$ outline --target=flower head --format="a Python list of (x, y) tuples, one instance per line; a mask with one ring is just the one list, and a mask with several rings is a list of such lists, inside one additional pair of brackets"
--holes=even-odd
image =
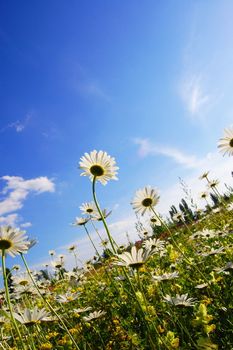
[(165, 273), (161, 275), (152, 275), (152, 278), (156, 281), (160, 282), (161, 281), (170, 280), (176, 278), (180, 277), (179, 276), (179, 273), (176, 271), (175, 271), (171, 273)]
[(36, 306), (33, 310), (27, 309), (22, 310), (24, 311), (19, 311), (19, 313), (14, 313), (14, 316), (20, 323), (25, 325), (26, 326), (30, 326), (35, 324), (36, 323), (37, 323), (50, 315), (44, 308), (42, 309), (38, 309)]
[(208, 196), (208, 192), (204, 191), (205, 192), (201, 192), (199, 196), (200, 196), (200, 199), (206, 199)]
[(72, 226), (81, 226), (87, 224), (87, 222), (91, 219), (82, 217), (81, 218), (77, 217), (76, 216), (75, 221), (76, 222), (72, 223)]
[(101, 311), (95, 311), (91, 313), (87, 316), (83, 317), (84, 321), (88, 322), (95, 319), (99, 318), (105, 315), (107, 313), (104, 311), (99, 310)]
[(96, 206), (94, 202), (90, 202), (88, 203), (84, 203), (79, 207), (82, 212), (82, 214), (84, 214), (91, 215), (91, 216), (97, 212), (97, 210)]
[(160, 226), (162, 225), (160, 219), (159, 221), (159, 217), (154, 215), (155, 216), (151, 216), (148, 222), (152, 227), (156, 226)]
[(178, 306), (186, 306), (184, 307), (194, 306), (196, 300), (193, 298), (188, 298), (188, 294), (184, 294), (182, 295), (176, 294), (176, 297), (172, 297), (168, 295), (167, 294), (164, 298), (164, 301), (173, 305)]
[(222, 139), (221, 137), (218, 143), (218, 147), (223, 154), (223, 155), (227, 154), (230, 156), (232, 156), (233, 154), (233, 128), (231, 127), (229, 128), (225, 128), (224, 131), (224, 135)]
[(210, 188), (210, 189), (214, 188), (219, 184), (219, 180), (216, 179), (211, 181), (208, 183), (208, 188)]
[(204, 173), (200, 175), (199, 179), (201, 180), (206, 178), (207, 179), (208, 179), (209, 171), (208, 171), (204, 172)]
[(115, 265), (130, 267), (137, 269), (144, 265), (147, 260), (153, 253), (155, 252), (150, 249), (143, 249), (141, 248), (137, 250), (137, 249), (134, 245), (131, 249), (131, 252), (125, 252), (121, 254), (116, 255), (117, 260), (115, 263)]
[(133, 208), (134, 209), (136, 213), (141, 213), (142, 215), (147, 211), (151, 211), (153, 207), (157, 204), (159, 200), (159, 196), (156, 190), (150, 186), (147, 186), (142, 189), (140, 189), (136, 191), (135, 196), (131, 204), (132, 204)]
[(97, 212), (93, 215), (92, 219), (98, 221), (102, 221), (102, 217), (104, 218), (105, 220), (110, 214), (111, 216), (112, 211), (107, 211), (107, 209), (103, 209), (102, 211), (101, 209), (102, 215), (101, 217), (101, 215)]
[(179, 212), (175, 213), (172, 217), (172, 218), (175, 222), (179, 222), (182, 221), (183, 217), (182, 213)]
[(53, 250), (49, 250), (49, 255), (52, 256), (56, 255), (56, 252)]
[(0, 227), (0, 253), (4, 252), (3, 251), (13, 257), (14, 257), (18, 254), (27, 252), (29, 244), (29, 241), (27, 240), (27, 236), (25, 236), (25, 232), (18, 229), (13, 228), (9, 226), (2, 226), (4, 227)]
[(81, 169), (85, 170), (84, 171), (81, 175), (82, 176), (89, 176), (92, 182), (94, 178), (98, 181), (100, 181), (104, 186), (109, 180), (113, 179), (117, 180), (117, 179), (116, 175), (119, 168), (115, 165), (116, 163), (114, 158), (109, 156), (106, 152), (100, 151), (98, 152), (95, 150), (89, 153), (85, 153), (83, 157), (81, 157), (81, 159), (79, 163)]
[(68, 251), (71, 253), (76, 251), (77, 249), (77, 245), (76, 244), (72, 244), (74, 245), (70, 245), (68, 248)]

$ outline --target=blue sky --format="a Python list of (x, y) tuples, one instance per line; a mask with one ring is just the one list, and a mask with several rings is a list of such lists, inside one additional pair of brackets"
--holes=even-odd
[(25, 228), (30, 236), (38, 237), (39, 243), (28, 255), (31, 265), (47, 260), (48, 249), (54, 249), (63, 252), (67, 244), (76, 241), (80, 247), (80, 255), (86, 257), (92, 253), (82, 230), (68, 226), (76, 216), (80, 216), (79, 207), (83, 202), (91, 200), (91, 188), (89, 180), (79, 176), (78, 162), (83, 153), (94, 149), (105, 150), (115, 158), (120, 169), (118, 182), (112, 181), (106, 187), (98, 186), (99, 197), (104, 207), (115, 208), (110, 220), (116, 240), (132, 229), (133, 212), (129, 204), (135, 190), (148, 184), (159, 188), (161, 195), (160, 211), (164, 212), (179, 199), (178, 175), (182, 177), (198, 193), (202, 185), (194, 180), (202, 171), (211, 169), (214, 178), (219, 176), (220, 180), (230, 182), (231, 160), (218, 154), (217, 141), (222, 136), (224, 128), (232, 124), (233, 118), (232, 92), (233, 88), (232, 1), (114, 1), (101, 0), (95, 1), (23, 1), (18, 2), (0, 1), (0, 91), (1, 105), (0, 114), (1, 188), (0, 205), (0, 224), (10, 223)]

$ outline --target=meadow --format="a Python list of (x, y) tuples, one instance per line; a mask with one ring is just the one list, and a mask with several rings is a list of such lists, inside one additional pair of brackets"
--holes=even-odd
[[(97, 199), (96, 186), (97, 181), (104, 185), (109, 181), (116, 179), (118, 168), (114, 159), (105, 152), (93, 150), (90, 154), (86, 153), (80, 160), (81, 176), (89, 176), (94, 202), (84, 203), (80, 208), (84, 216), (75, 219), (74, 226), (83, 226), (96, 252), (95, 257), (81, 266), (76, 245), (70, 246), (68, 251), (74, 256), (75, 266), (70, 272), (65, 268), (63, 256), (57, 257), (54, 250), (49, 251), (52, 269), (47, 266), (39, 271), (31, 271), (27, 263), (25, 254), (30, 254), (35, 241), (29, 240), (25, 232), (13, 227), (5, 226), (0, 229), (0, 246), (2, 261), (2, 276), (5, 288), (1, 290), (1, 305), (0, 314), (1, 338), (0, 349), (45, 350), (49, 349), (92, 350), (102, 349), (127, 350), (154, 350), (191, 349), (209, 350), (222, 349), (229, 350), (233, 349), (233, 302), (232, 294), (233, 254), (233, 188), (227, 185), (225, 193), (220, 192), (218, 188), (219, 181), (212, 179), (212, 174), (205, 172), (200, 177), (200, 181), (206, 182), (207, 190), (200, 194), (204, 204), (203, 208), (199, 209), (191, 198), (189, 202), (184, 198), (178, 207), (172, 206), (167, 217), (162, 217), (156, 210), (156, 205), (160, 199), (157, 190), (149, 186), (137, 190), (131, 204), (137, 215), (136, 226), (138, 233), (138, 241), (119, 247), (114, 232), (110, 232), (108, 224), (108, 212), (102, 209)], [(220, 151), (233, 156), (233, 129), (226, 129), (224, 136), (219, 142)], [(18, 271), (18, 265), (6, 268), (6, 257), (9, 253), (13, 257), (20, 254), (25, 271)], [(89, 229), (90, 225), (96, 230), (103, 248), (96, 247), (90, 236)], [(96, 220), (101, 222), (108, 238), (104, 240), (95, 226)]]

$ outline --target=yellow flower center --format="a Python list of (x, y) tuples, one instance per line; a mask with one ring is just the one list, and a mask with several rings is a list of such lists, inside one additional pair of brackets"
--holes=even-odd
[(11, 241), (4, 239), (0, 239), (0, 250), (5, 250), (9, 249), (12, 245)]
[(142, 202), (141, 204), (145, 207), (150, 207), (151, 206), (153, 202), (151, 198), (145, 198)]
[(93, 176), (102, 176), (104, 173), (104, 169), (99, 165), (93, 165), (92, 167), (91, 165), (90, 171)]
[(232, 138), (229, 143), (230, 147), (233, 147), (233, 138)]

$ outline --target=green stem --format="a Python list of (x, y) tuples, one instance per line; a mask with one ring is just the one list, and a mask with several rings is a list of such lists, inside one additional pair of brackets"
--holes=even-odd
[(194, 267), (202, 277), (206, 283), (210, 286), (210, 282), (207, 280), (205, 276), (202, 272), (197, 266), (193, 264), (180, 248), (178, 244), (176, 242), (173, 237), (173, 235), (171, 231), (167, 225), (158, 215), (155, 211), (153, 207), (151, 207), (151, 209), (155, 215), (159, 220), (163, 226), (167, 229), (170, 234), (172, 241), (175, 246), (179, 251), (185, 260), (189, 265)]
[(22, 337), (16, 321), (13, 315), (12, 305), (11, 304), (9, 290), (7, 280), (6, 272), (5, 257), (5, 251), (3, 248), (2, 253), (2, 266), (4, 283), (6, 298), (7, 303), (9, 308), (10, 316), (15, 329), (18, 336), (23, 349), (26, 349), (24, 345)]
[(28, 274), (30, 278), (38, 293), (50, 310), (51, 312), (55, 314), (55, 315), (59, 320), (66, 331), (69, 337), (77, 350), (81, 350), (80, 349), (78, 345), (74, 339), (72, 335), (68, 329), (64, 322), (59, 315), (52, 306), (45, 298), (40, 291), (32, 275), (28, 266), (25, 258), (23, 254), (21, 252), (20, 254), (22, 259)]
[(91, 243), (95, 251), (99, 258), (100, 258), (100, 255), (91, 237), (87, 229), (85, 224), (83, 225), (90, 241), (91, 241)]
[(109, 230), (106, 222), (104, 217), (97, 200), (95, 188), (96, 181), (96, 177), (94, 177), (92, 185), (92, 189), (93, 197), (94, 201), (100, 216), (103, 222), (107, 235), (111, 245), (112, 249), (115, 254), (117, 253), (115, 248), (114, 245), (115, 242), (114, 242)]

